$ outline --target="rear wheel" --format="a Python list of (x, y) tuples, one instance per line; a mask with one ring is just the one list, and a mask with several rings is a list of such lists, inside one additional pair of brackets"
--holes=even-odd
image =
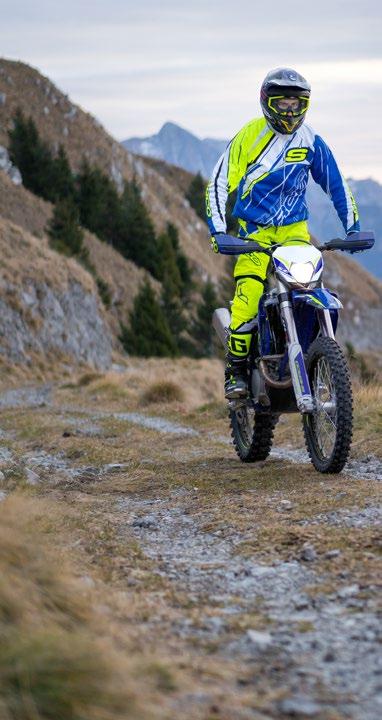
[(270, 413), (264, 413), (256, 412), (250, 405), (245, 404), (234, 410), (230, 410), (229, 416), (232, 433), (233, 442), (236, 452), (241, 460), (248, 463), (264, 460), (268, 457), (272, 446), (273, 438), (273, 431), (278, 419), (277, 415)]
[(303, 415), (303, 425), (307, 449), (314, 467), (319, 471), (325, 473), (337, 473), (342, 470), (347, 460), (351, 444), (353, 419), (352, 408), (352, 397), (350, 376), (345, 357), (334, 339), (326, 337), (320, 337), (315, 340), (310, 347), (307, 356), (306, 365), (315, 407), (314, 413)]

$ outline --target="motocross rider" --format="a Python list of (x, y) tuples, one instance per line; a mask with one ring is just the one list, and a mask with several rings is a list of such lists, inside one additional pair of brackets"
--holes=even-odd
[[(307, 224), (308, 212), (305, 196), (309, 173), (331, 199), (347, 234), (359, 230), (358, 212), (354, 198), (327, 144), (311, 127), (303, 123), (309, 106), (311, 86), (300, 74), (290, 68), (278, 68), (268, 73), (261, 86), (260, 101), (264, 117), (252, 120), (243, 127), (229, 144), (215, 166), (206, 194), (207, 219), (215, 252), (218, 248), (213, 236), (226, 232), (225, 210), (228, 194), (238, 189), (233, 214), (239, 221), (239, 237), (256, 242), (267, 248), (276, 243), (288, 244), (309, 243), (310, 237)], [(230, 399), (247, 395), (247, 361), (253, 329), (256, 325), (258, 306), (263, 290), (270, 257), (260, 252), (239, 255), (234, 270), (236, 289), (231, 310), (231, 320), (225, 376), (225, 396)]]

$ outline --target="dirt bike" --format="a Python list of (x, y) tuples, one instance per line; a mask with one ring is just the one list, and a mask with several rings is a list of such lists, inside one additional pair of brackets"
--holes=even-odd
[[(258, 315), (253, 327), (251, 347), (248, 362), (248, 397), (229, 400), (229, 413), (234, 447), (242, 462), (264, 461), (271, 451), (274, 429), (281, 413), (301, 412), (306, 445), (312, 464), (321, 473), (338, 473), (343, 469), (349, 454), (352, 436), (353, 415), (350, 373), (345, 357), (335, 338), (339, 311), (342, 305), (336, 294), (325, 288), (322, 282), (323, 262), (322, 251), (342, 250), (352, 253), (370, 249), (374, 244), (374, 234), (370, 232), (356, 232), (343, 239), (334, 239), (318, 247), (308, 244), (285, 245), (274, 244), (268, 250), (254, 242), (222, 234), (215, 236), (216, 250), (222, 254), (233, 255), (256, 252), (267, 253), (271, 258), (264, 293), (260, 299)], [(213, 315), (213, 324), (225, 348), (229, 337), (230, 314), (226, 308), (218, 308)]]

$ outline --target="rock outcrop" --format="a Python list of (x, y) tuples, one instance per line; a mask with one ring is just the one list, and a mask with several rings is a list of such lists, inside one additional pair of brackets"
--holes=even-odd
[(22, 179), (21, 174), (18, 168), (12, 164), (11, 159), (10, 161), (8, 150), (4, 146), (0, 146), (0, 169), (8, 175), (12, 182), (16, 185), (22, 185)]
[(71, 362), (86, 364), (102, 370), (111, 366), (112, 340), (103, 307), (99, 300), (94, 281), (74, 260), (65, 258), (52, 251), (44, 239), (39, 240), (7, 220), (0, 220), (0, 251), (1, 255), (0, 278), (0, 354), (8, 361), (31, 364), (37, 355), (44, 355), (46, 360), (65, 359)]

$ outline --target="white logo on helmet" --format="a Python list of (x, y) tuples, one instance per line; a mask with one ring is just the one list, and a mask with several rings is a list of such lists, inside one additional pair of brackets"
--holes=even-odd
[(291, 72), (288, 76), (290, 80), (295, 80), (297, 79), (296, 75), (295, 75), (292, 73)]

